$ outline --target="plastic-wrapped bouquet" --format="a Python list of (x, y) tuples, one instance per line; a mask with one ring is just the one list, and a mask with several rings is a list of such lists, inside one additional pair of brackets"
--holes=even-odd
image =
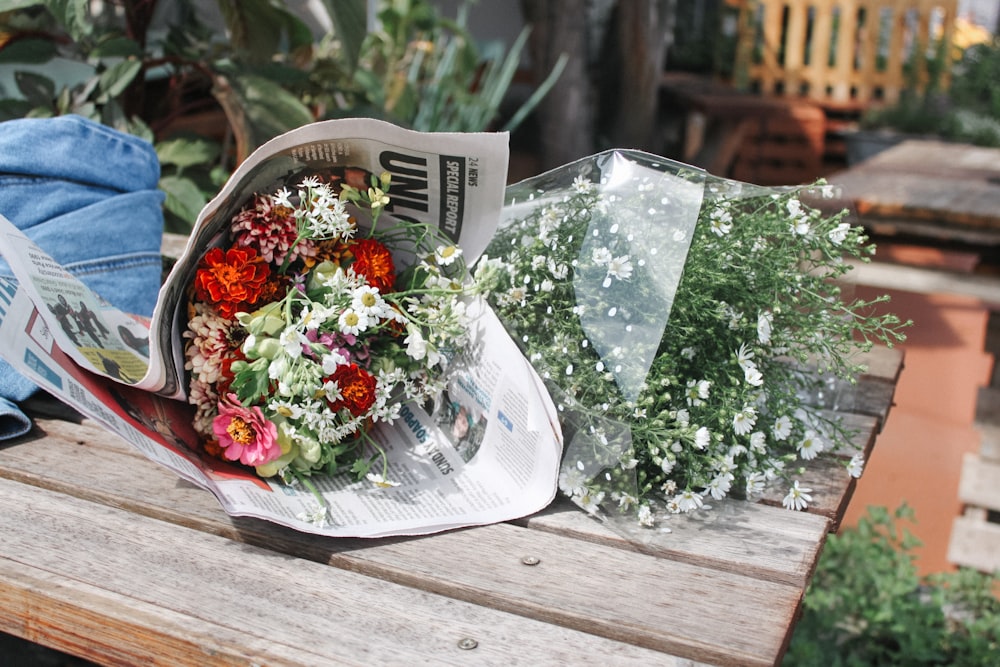
[[(440, 394), (449, 354), (462, 343), (467, 330), (463, 297), (471, 291), (460, 250), (426, 224), (379, 216), (389, 202), (389, 175), (369, 176), (355, 169), (346, 179), (318, 173), (303, 178), (294, 193), (285, 188), (255, 196), (233, 217), (228, 233), (201, 257), (191, 290), (185, 352), (190, 377), (189, 399), (196, 407), (195, 426), (208, 453), (255, 468), (261, 477), (303, 478), (315, 472), (335, 473), (346, 469), (379, 485), (390, 485), (381, 449), (365, 432), (373, 423), (398, 419), (402, 400), (423, 400)], [(358, 226), (359, 213), (368, 221), (367, 229)]]
[[(564, 492), (591, 512), (604, 505), (638, 509), (640, 522), (651, 523), (656, 502), (675, 514), (700, 509), (706, 498), (755, 497), (772, 481), (786, 484), (785, 507), (807, 508), (809, 495), (794, 477), (801, 463), (846, 444), (850, 435), (812, 400), (831, 377), (851, 381), (863, 370), (850, 361), (858, 346), (899, 341), (903, 324), (892, 314), (874, 314), (874, 302), (845, 299), (836, 280), (849, 269), (843, 257), (866, 259), (874, 251), (861, 230), (845, 221), (846, 212), (828, 215), (806, 203), (828, 191), (821, 185), (805, 189), (764, 188), (715, 178), (683, 165), (632, 151), (608, 151), (508, 188), (504, 220), (483, 261), (501, 269), (502, 281), (491, 298), (496, 311), (545, 380), (561, 412), (567, 445), (559, 483)], [(864, 463), (856, 457), (848, 464), (848, 473), (858, 476)]]

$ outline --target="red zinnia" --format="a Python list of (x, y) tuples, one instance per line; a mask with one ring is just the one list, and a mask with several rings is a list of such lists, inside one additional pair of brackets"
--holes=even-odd
[(220, 248), (211, 248), (202, 259), (194, 281), (197, 298), (215, 307), (222, 318), (231, 319), (243, 304), (250, 305), (256, 303), (269, 276), (270, 268), (253, 248), (234, 248), (224, 251)]
[(355, 364), (346, 364), (338, 366), (329, 379), (336, 383), (339, 389), (340, 399), (330, 403), (334, 411), (346, 408), (355, 417), (359, 417), (365, 414), (375, 402), (376, 394), (376, 378), (364, 369)]
[(356, 274), (364, 277), (369, 285), (376, 288), (384, 294), (392, 291), (395, 280), (395, 269), (391, 253), (384, 245), (375, 239), (366, 238), (358, 240), (351, 244), (350, 249), (355, 259), (351, 266)]

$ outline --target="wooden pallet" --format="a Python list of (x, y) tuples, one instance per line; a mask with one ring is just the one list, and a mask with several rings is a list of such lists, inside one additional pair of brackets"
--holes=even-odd
[[(1000, 571), (1000, 370), (995, 366), (990, 387), (981, 388), (978, 396), (976, 425), (982, 435), (979, 454), (966, 454), (963, 460), (959, 489), (959, 499), (965, 506), (963, 513), (953, 523), (947, 559), (957, 565), (989, 572)], [(1000, 314), (993, 313), (987, 333), (986, 351), (995, 352), (1000, 351)]]
[(966, 454), (963, 463), (958, 497), (966, 506), (963, 514), (954, 520), (948, 551), (948, 560), (958, 565), (989, 572), (1000, 570), (1000, 461), (984, 459), (980, 454)]

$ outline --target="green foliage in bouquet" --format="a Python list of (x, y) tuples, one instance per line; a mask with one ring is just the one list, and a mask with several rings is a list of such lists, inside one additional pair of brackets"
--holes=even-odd
[[(807, 198), (829, 194), (828, 188), (774, 190), (713, 178), (695, 170), (633, 152), (611, 151), (508, 189), (507, 218), (486, 253), (502, 278), (491, 299), (499, 315), (547, 384), (561, 412), (568, 445), (559, 486), (576, 502), (590, 511), (610, 501), (622, 508), (638, 506), (640, 522), (652, 523), (651, 505), (659, 498), (671, 513), (694, 511), (711, 499), (758, 496), (774, 479), (786, 480), (786, 507), (805, 509), (811, 497), (794, 476), (822, 451), (835, 451), (847, 444), (850, 434), (826, 412), (830, 397), (864, 370), (852, 360), (855, 352), (877, 342), (889, 345), (904, 339), (898, 317), (877, 310), (883, 300), (848, 299), (837, 279), (850, 269), (845, 256), (866, 262), (873, 251), (862, 229), (846, 223), (846, 211), (828, 215), (806, 203)], [(859, 475), (863, 462), (856, 455), (847, 465), (849, 474)]]
[(1000, 600), (996, 597), (998, 578), (967, 569), (920, 578), (915, 568), (913, 549), (921, 543), (901, 525), (914, 519), (913, 511), (906, 504), (891, 513), (885, 507), (871, 507), (855, 526), (829, 538), (804, 601), (804, 614), (797, 626), (783, 664), (787, 667), (812, 666), (883, 665), (887, 666), (956, 665), (978, 666), (994, 664), (1000, 645)]

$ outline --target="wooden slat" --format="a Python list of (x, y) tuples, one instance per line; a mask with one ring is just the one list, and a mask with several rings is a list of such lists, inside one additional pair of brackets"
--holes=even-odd
[(959, 485), (959, 500), (966, 504), (978, 506), (993, 510), (1000, 510), (1000, 463), (983, 460), (977, 453), (966, 453), (963, 458), (962, 468)]
[[(122, 441), (90, 422), (78, 425), (56, 420), (37, 420), (49, 437), (9, 447), (0, 460), (0, 475), (102, 503), (128, 507), (134, 512), (244, 540), (248, 534), (226, 528), (222, 512), (209, 494), (177, 480)], [(817, 516), (812, 519), (789, 516), (785, 509), (745, 510), (723, 504), (716, 511), (732, 512), (745, 531), (756, 531), (756, 540), (746, 533), (747, 541), (720, 548), (710, 537), (725, 543), (724, 535), (705, 533), (705, 522), (695, 518), (689, 527), (680, 516), (666, 525), (676, 533), (663, 542), (669, 556), (690, 563), (707, 563), (730, 572), (755, 572), (755, 576), (774, 581), (803, 583), (810, 573), (818, 552), (807, 547), (824, 532), (836, 528), (827, 522), (839, 516), (853, 481), (835, 460), (831, 465), (808, 469), (804, 485), (818, 490), (810, 511)], [(843, 414), (844, 426), (856, 432), (851, 448), (842, 453), (841, 461), (858, 452), (867, 457), (874, 443), (877, 421), (871, 416)], [(591, 541), (624, 545), (619, 537), (591, 519), (577, 523), (572, 534)], [(785, 491), (776, 489), (767, 497), (770, 503), (778, 506)], [(552, 520), (533, 521), (532, 527), (554, 530)], [(651, 538), (641, 530), (632, 537), (642, 543)], [(132, 486), (150, 490), (144, 494), (129, 493)], [(100, 471), (99, 476), (81, 475), (79, 471)], [(718, 529), (724, 533), (725, 522), (720, 520)], [(715, 522), (717, 513), (704, 521)]]
[(855, 167), (831, 176), (829, 181), (842, 189), (843, 197), (854, 204), (862, 222), (897, 219), (933, 223), (944, 229), (975, 229), (992, 232), (995, 239), (1000, 231), (1000, 188), (995, 184), (1000, 176), (1000, 149), (926, 140), (910, 140), (884, 151)]
[[(87, 500), (252, 545), (257, 545), (461, 600), (470, 601), (690, 659), (734, 664), (763, 664), (783, 649), (802, 587), (769, 582), (602, 544), (510, 525), (491, 526), (413, 540), (332, 540), (294, 532), (266, 522), (228, 517), (211, 496), (176, 479), (171, 472), (129, 454), (113, 461), (111, 447), (93, 445), (77, 435), (84, 445), (56, 445), (60, 440), (54, 436), (9, 447), (0, 458), (0, 475), (68, 492)], [(704, 613), (721, 620), (749, 609), (764, 622), (749, 635), (742, 631), (724, 632), (704, 626)], [(548, 564), (543, 568), (525, 568), (519, 559), (532, 554)], [(686, 617), (684, 610), (691, 600), (698, 600), (700, 613)], [(608, 578), (594, 577), (595, 563), (608, 570)], [(746, 599), (734, 607), (731, 597), (738, 589)], [(585, 589), (567, 582), (592, 581)], [(622, 600), (633, 600), (635, 605), (623, 611)], [(476, 563), (475, 571), (467, 571), (470, 558)], [(627, 584), (615, 573), (628, 572)]]
[[(0, 629), (110, 664), (136, 664), (160, 654), (173, 664), (230, 664), (252, 660), (274, 664), (324, 664), (336, 656), (338, 662), (434, 662), (505, 663), (514, 655), (531, 663), (570, 664), (587, 654), (617, 663), (765, 665), (781, 659), (827, 530), (834, 528), (854, 485), (835, 459), (811, 468), (814, 504), (809, 513), (793, 513), (770, 506), (727, 499), (706, 514), (669, 518), (654, 532), (627, 525), (604, 526), (563, 502), (523, 521), (406, 539), (331, 539), (300, 533), (264, 521), (228, 516), (211, 495), (183, 481), (94, 424), (39, 418), (33, 434), (0, 448), (0, 503), (26, 509), (5, 525), (5, 539), (0, 541)], [(861, 386), (894, 387), (902, 355), (875, 351)], [(878, 417), (853, 414), (846, 417), (858, 429), (852, 451), (868, 453), (891, 398), (882, 391)], [(464, 636), (479, 642), (472, 652), (455, 648)], [(540, 560), (537, 566), (524, 565), (525, 555)], [(329, 634), (312, 639), (319, 626)]]
[(730, 572), (741, 573), (761, 580), (805, 586), (811, 576), (830, 525), (826, 518), (812, 513), (787, 511), (783, 508), (728, 498), (722, 501), (712, 501), (712, 511), (671, 517), (654, 530), (638, 527), (631, 518), (626, 518), (606, 526), (582, 512), (567, 500), (561, 499), (542, 512), (522, 521), (532, 529), (549, 531), (583, 540), (600, 542), (656, 554), (662, 557)]
[(970, 567), (986, 572), (994, 572), (1000, 570), (1000, 525), (972, 517), (960, 516), (953, 521), (947, 556), (948, 561), (960, 566)]
[[(930, 36), (929, 29), (931, 16), (938, 13), (942, 19), (941, 35), (949, 43), (954, 30), (957, 0), (814, 0), (804, 3), (781, 0), (757, 0), (744, 3), (739, 23), (741, 32), (734, 71), (746, 73), (746, 79), (756, 84), (762, 93), (777, 93), (781, 88), (785, 96), (798, 96), (803, 82), (809, 91), (809, 97), (825, 104), (866, 106), (877, 101), (876, 89), (881, 89), (883, 101), (891, 103), (897, 100), (901, 91), (911, 85), (904, 75), (907, 56), (923, 53)], [(759, 29), (754, 20), (754, 11), (762, 15), (763, 55), (759, 62), (749, 62), (754, 31)], [(805, 33), (811, 32), (812, 49), (808, 66), (804, 66)], [(921, 71), (920, 86), (927, 85), (924, 58), (912, 57)], [(886, 68), (880, 68), (876, 62), (880, 56), (886, 57)], [(916, 43), (909, 53), (903, 46), (909, 42)], [(864, 10), (864, 24), (859, 24), (859, 10)], [(829, 56), (836, 29), (832, 63)], [(782, 24), (782, 14), (787, 8), (788, 20)], [(780, 62), (776, 54), (783, 49), (784, 61)], [(881, 25), (883, 14), (890, 17), (885, 26)], [(881, 54), (879, 44), (887, 45)], [(888, 35), (881, 34), (883, 28), (889, 31)]]
[[(685, 664), (664, 655), (478, 605), (466, 603), (345, 570), (280, 555), (226, 539), (1, 479), (0, 504), (21, 509), (5, 519), (4, 539), (0, 546), (0, 627), (91, 659), (112, 664), (137, 664), (143, 661), (175, 665), (238, 664), (405, 664), (459, 662), (474, 664), (502, 664), (515, 655), (530, 663), (569, 664), (581, 649), (635, 664)], [(477, 641), (475, 650), (465, 651), (458, 644), (467, 638)], [(475, 570), (477, 563), (464, 562), (461, 567)]]

